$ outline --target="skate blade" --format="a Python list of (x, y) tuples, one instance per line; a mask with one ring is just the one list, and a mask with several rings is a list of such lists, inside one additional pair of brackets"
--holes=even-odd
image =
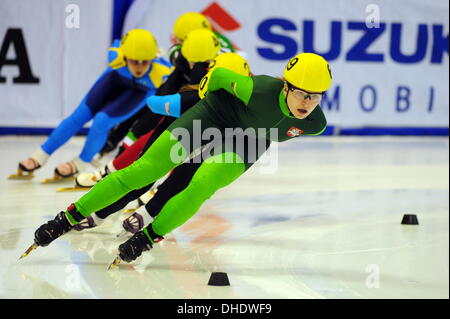
[(108, 270), (108, 271), (112, 269), (115, 269), (121, 261), (120, 257), (116, 257), (113, 262), (109, 265)]
[(41, 184), (47, 184), (58, 183), (69, 180), (74, 180), (74, 176), (66, 177), (55, 176), (57, 175), (54, 176), (50, 178), (46, 178), (41, 180)]
[(36, 249), (37, 247), (38, 249), (38, 245), (35, 243), (33, 244), (23, 253), (19, 259), (19, 260), (23, 258), (28, 256), (32, 250)]
[(138, 207), (129, 209), (125, 209), (124, 212), (126, 214), (131, 214), (135, 212), (140, 206)]
[(12, 174), (7, 178), (10, 180), (30, 180), (34, 178), (35, 176), (32, 174), (25, 175), (19, 174)]
[(75, 186), (73, 187), (65, 187), (59, 188), (58, 187), (57, 192), (61, 192), (78, 191), (86, 191), (90, 190), (91, 187), (83, 187)]
[(20, 168), (17, 170), (17, 174), (13, 174), (9, 175), (8, 179), (14, 180), (29, 180), (35, 177), (33, 173), (33, 171), (26, 172), (22, 170)]

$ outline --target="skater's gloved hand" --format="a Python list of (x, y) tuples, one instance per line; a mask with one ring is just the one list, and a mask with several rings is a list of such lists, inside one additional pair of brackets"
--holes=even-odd
[(148, 106), (153, 113), (171, 116), (176, 118), (180, 117), (181, 107), (181, 97), (179, 93), (176, 94), (160, 96), (153, 95), (146, 100)]

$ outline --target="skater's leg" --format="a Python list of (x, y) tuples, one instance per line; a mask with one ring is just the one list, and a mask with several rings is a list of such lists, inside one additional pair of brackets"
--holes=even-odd
[(102, 149), (108, 136), (109, 131), (118, 124), (126, 120), (132, 116), (145, 106), (145, 93), (133, 90), (129, 90), (124, 92), (112, 102), (95, 115), (93, 123), (90, 129), (80, 157), (83, 161), (88, 162), (92, 161), (93, 157)]
[(115, 158), (112, 162), (112, 166), (115, 170), (113, 171), (122, 169), (128, 166), (132, 163), (139, 158), (139, 156), (143, 150), (154, 130), (152, 130), (141, 137), (129, 147)]
[(75, 230), (81, 231), (87, 228), (92, 228), (98, 226), (103, 223), (104, 220), (111, 215), (119, 211), (125, 207), (128, 203), (138, 198), (149, 190), (150, 190), (154, 183), (152, 183), (140, 189), (131, 191), (115, 202), (108, 206), (95, 213), (94, 213), (89, 216), (84, 220), (75, 226)]
[(192, 163), (185, 163), (175, 168), (165, 181), (160, 185), (159, 185), (156, 193), (145, 205), (141, 207), (129, 217), (123, 221), (123, 226), (126, 231), (133, 233), (135, 233), (153, 221), (156, 216), (168, 201), (186, 188), (191, 181), (195, 173), (202, 164), (198, 162)]
[(166, 203), (173, 197), (185, 189), (189, 184), (202, 163), (184, 163), (173, 170), (173, 171), (170, 175), (162, 184), (158, 186), (158, 190), (155, 194), (145, 206), (146, 210), (152, 217), (156, 217)]
[(197, 170), (188, 186), (182, 191), (167, 202), (161, 211), (156, 217), (153, 223), (146, 228), (147, 233), (151, 227), (153, 232), (160, 236), (164, 236), (183, 224), (195, 214), (203, 203), (213, 195), (218, 190), (230, 184), (245, 172), (246, 167), (240, 156), (234, 153), (223, 153), (207, 159)]
[(51, 154), (62, 145), (82, 128), (84, 124), (88, 122), (101, 108), (105, 106), (107, 102), (113, 100), (124, 90), (123, 86), (115, 72), (107, 71), (100, 77), (85, 96), (80, 104), (70, 116), (61, 122), (58, 126), (51, 134), (45, 143), (41, 147), (47, 154)]
[[(72, 176), (87, 169), (94, 156), (102, 149), (107, 138), (109, 131), (116, 125), (134, 114), (144, 107), (145, 103), (145, 93), (129, 89), (123, 92), (94, 116), (94, 120), (90, 129), (82, 151), (79, 157), (72, 161), (58, 165), (55, 171), (56, 174), (62, 177), (67, 177)], [(120, 111), (117, 109), (122, 108)]]
[(164, 176), (174, 168), (183, 163), (192, 150), (207, 144), (212, 140), (214, 136), (210, 136), (205, 140), (194, 134), (200, 121), (204, 127), (220, 127), (216, 120), (207, 115), (207, 105), (201, 101), (179, 118), (165, 131), (161, 135), (141, 157), (141, 158), (129, 166), (119, 171), (112, 173), (98, 183), (75, 204), (80, 213), (80, 217), (72, 220), (73, 223), (78, 222), (93, 213), (113, 203), (132, 190), (141, 188), (154, 182)]
[(127, 134), (135, 122), (136, 123), (143, 115), (147, 111), (145, 107), (140, 110), (131, 117), (121, 123), (117, 125), (111, 130), (109, 134), (106, 142), (100, 153), (102, 155), (106, 154), (114, 150), (117, 146)]
[[(175, 168), (166, 180), (158, 187), (158, 191), (156, 193), (145, 206), (146, 210), (145, 214), (155, 217), (168, 200), (186, 188), (195, 173), (201, 164), (196, 162), (194, 163), (185, 163)], [(124, 208), (130, 202), (137, 199), (148, 191), (153, 187), (154, 183), (152, 183), (140, 189), (131, 191), (117, 201), (110, 205), (91, 215), (91, 216), (95, 215), (97, 218), (102, 220)], [(145, 225), (141, 225), (138, 230), (144, 226)], [(79, 227), (83, 229), (87, 227)], [(144, 216), (145, 219), (148, 216)]]
[(72, 114), (61, 122), (52, 132), (46, 141), (41, 146), (42, 150), (46, 153), (50, 155), (61, 146), (64, 144), (82, 128), (84, 124), (88, 122), (92, 118), (92, 114), (84, 99), (82, 102)]
[(137, 199), (151, 189), (151, 187), (155, 184), (153, 183), (150, 184), (139, 189), (134, 190), (128, 193), (120, 199), (112, 204), (102, 209), (95, 213), (99, 218), (104, 219), (123, 208), (129, 203), (132, 201)]
[[(264, 139), (258, 140), (250, 136), (245, 136), (235, 139), (232, 137), (226, 138), (219, 144), (214, 143), (204, 150), (201, 156), (204, 161), (196, 171), (194, 166), (193, 176), (187, 187), (171, 198), (165, 203), (161, 202), (155, 207), (147, 211), (156, 215), (155, 221), (147, 227), (147, 232), (163, 236), (181, 225), (194, 215), (201, 205), (215, 193), (219, 189), (228, 185), (240, 176), (254, 164), (264, 153), (270, 147), (271, 141)], [(194, 160), (199, 157), (193, 159), (194, 164), (199, 162)], [(210, 157), (211, 154), (217, 154)], [(177, 169), (181, 169), (180, 165)], [(159, 193), (159, 189), (155, 196)]]
[(152, 135), (153, 131), (150, 132), (142, 136), (132, 145), (116, 156), (116, 158), (107, 163), (104, 168), (94, 172), (87, 172), (79, 174), (76, 178), (76, 184), (81, 187), (91, 187), (104, 177), (111, 173), (126, 167), (132, 163), (138, 158), (151, 135)]
[[(169, 171), (183, 162), (187, 155), (185, 149), (177, 140), (170, 131), (165, 131), (148, 151), (138, 160), (126, 168), (111, 174), (106, 177), (98, 183), (85, 195), (76, 202), (75, 205), (79, 212), (85, 217), (115, 202), (132, 190), (141, 188), (153, 182), (167, 174)], [(175, 158), (171, 158), (171, 152), (173, 149), (179, 151), (179, 157)], [(72, 219), (73, 224), (78, 221)]]

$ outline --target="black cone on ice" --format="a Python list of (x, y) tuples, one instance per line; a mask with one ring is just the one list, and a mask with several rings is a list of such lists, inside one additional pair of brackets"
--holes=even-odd
[(414, 214), (405, 214), (403, 217), (401, 224), (406, 225), (419, 225), (418, 219), (416, 215)]
[(208, 285), (213, 286), (229, 286), (230, 284), (228, 277), (228, 275), (224, 272), (212, 272), (209, 280)]

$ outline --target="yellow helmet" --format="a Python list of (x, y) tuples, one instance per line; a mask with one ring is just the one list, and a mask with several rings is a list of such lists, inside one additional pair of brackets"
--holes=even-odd
[(200, 81), (198, 93), (200, 98), (203, 99), (205, 96), (208, 89), (208, 85), (211, 73), (217, 68), (222, 67), (230, 70), (236, 73), (246, 76), (250, 76), (250, 68), (247, 62), (243, 57), (236, 53), (229, 52), (227, 53), (223, 53), (219, 55), (210, 63), (208, 72), (202, 80)]
[(125, 57), (134, 60), (142, 61), (145, 60), (151, 60), (155, 58), (157, 54), (157, 42), (152, 33), (147, 30), (141, 29), (133, 29), (126, 33), (122, 39), (120, 47)]
[(195, 12), (188, 12), (178, 17), (174, 24), (173, 28), (173, 32), (176, 38), (183, 41), (187, 35), (189, 33), (194, 30), (203, 28), (207, 29), (212, 30), (211, 24), (208, 20), (203, 14)]
[(284, 70), (284, 77), (288, 83), (298, 88), (313, 92), (323, 92), (328, 90), (331, 86), (332, 78), (331, 70), (327, 61), (322, 57), (313, 53), (301, 53), (292, 58), (287, 64)]
[(209, 65), (209, 72), (219, 67), (227, 68), (232, 71), (242, 75), (249, 76), (250, 74), (250, 69), (247, 61), (240, 55), (236, 53), (232, 52), (223, 53), (218, 55)]
[(220, 44), (218, 39), (216, 35), (211, 31), (207, 29), (196, 29), (198, 30), (191, 31), (186, 37), (181, 47), (181, 52), (184, 57), (190, 62), (203, 62), (214, 59), (220, 49)]

